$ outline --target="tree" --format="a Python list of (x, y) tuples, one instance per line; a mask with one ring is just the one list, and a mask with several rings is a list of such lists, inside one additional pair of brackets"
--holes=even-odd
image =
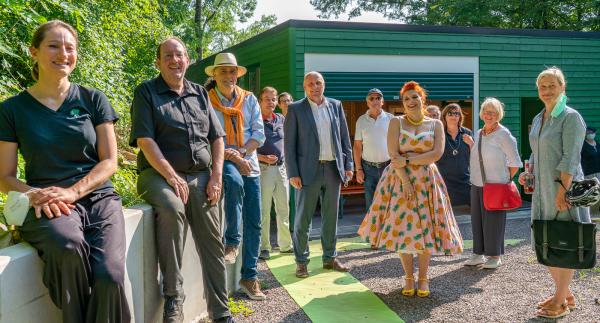
[(247, 23), (254, 14), (257, 0), (161, 0), (165, 24), (173, 29), (175, 34), (183, 39), (193, 50), (192, 59), (201, 59), (212, 52), (219, 51), (236, 43), (272, 27), (277, 19), (274, 15), (264, 16), (257, 21), (245, 28), (239, 28), (238, 24)]
[(359, 16), (365, 11), (378, 12), (388, 19), (410, 24), (474, 26), (509, 28), (561, 29), (582, 31), (591, 30), (600, 30), (600, 0), (566, 0), (562, 1), (548, 0), (425, 0), (311, 0), (310, 2), (316, 10), (320, 11), (320, 18), (338, 17), (342, 14), (348, 13), (350, 19)]

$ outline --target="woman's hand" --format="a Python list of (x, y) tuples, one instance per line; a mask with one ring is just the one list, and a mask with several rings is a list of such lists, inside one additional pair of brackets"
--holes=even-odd
[(468, 148), (472, 148), (474, 144), (474, 140), (473, 139), (470, 135), (467, 134), (463, 134), (462, 136), (462, 140), (470, 147)]
[(393, 169), (398, 170), (405, 167), (406, 165), (406, 159), (402, 158), (392, 158), (390, 163)]
[(555, 198), (555, 205), (557, 210), (561, 212), (566, 211), (571, 207), (569, 203), (567, 202), (566, 197), (566, 192), (564, 188), (563, 187), (559, 187)]
[(74, 189), (70, 188), (63, 188), (55, 186), (51, 186), (41, 189), (37, 190), (29, 194), (30, 199), (32, 206), (41, 206), (45, 204), (55, 204), (59, 202), (62, 202), (66, 204), (72, 204), (76, 202), (80, 197), (78, 193)]
[(67, 215), (71, 215), (71, 209), (75, 209), (75, 206), (71, 204), (68, 204), (60, 201), (55, 203), (47, 203), (40, 205), (33, 205), (35, 214), (38, 219), (42, 217), (42, 210), (46, 216), (50, 219), (56, 217), (60, 217), (62, 214)]
[(518, 177), (518, 181), (521, 186), (524, 186), (525, 184), (525, 180), (526, 172), (521, 172)]
[(402, 193), (404, 194), (404, 198), (409, 201), (411, 201), (416, 198), (416, 193), (413, 186), (410, 182), (406, 181), (407, 182), (402, 182)]

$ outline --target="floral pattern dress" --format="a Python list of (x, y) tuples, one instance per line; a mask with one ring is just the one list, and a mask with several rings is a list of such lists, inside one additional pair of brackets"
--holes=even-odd
[[(462, 238), (453, 213), (445, 184), (436, 165), (434, 163), (427, 165), (410, 165), (399, 170), (406, 172), (415, 190), (416, 197), (411, 200), (405, 200), (400, 178), (390, 165), (385, 169), (376, 190), (373, 202), (364, 219), (358, 231), (359, 235), (372, 245), (395, 252), (417, 254), (421, 253), (450, 255), (463, 252)], [(402, 129), (399, 137), (401, 154), (409, 152), (423, 153), (433, 149), (434, 139), (434, 131), (432, 129), (415, 135)]]

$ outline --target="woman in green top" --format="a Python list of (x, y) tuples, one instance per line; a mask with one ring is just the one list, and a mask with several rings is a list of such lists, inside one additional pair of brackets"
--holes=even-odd
[[(553, 219), (558, 215), (558, 219), (568, 221), (575, 219), (582, 222), (590, 222), (589, 208), (571, 207), (565, 198), (566, 188), (570, 187), (573, 180), (580, 180), (584, 178), (580, 162), (580, 153), (585, 136), (586, 126), (580, 114), (575, 110), (567, 106), (565, 93), (566, 83), (562, 71), (556, 67), (551, 67), (541, 72), (537, 79), (538, 95), (546, 107), (534, 118), (529, 138), (532, 151), (530, 162), (533, 167), (534, 181), (534, 190), (532, 198), (532, 219)], [(554, 294), (538, 304), (538, 316), (550, 318), (560, 317), (569, 314), (569, 308), (574, 308), (574, 297), (569, 288), (574, 273), (573, 269), (547, 267), (556, 286)], [(519, 177), (519, 183), (525, 185), (523, 172)]]

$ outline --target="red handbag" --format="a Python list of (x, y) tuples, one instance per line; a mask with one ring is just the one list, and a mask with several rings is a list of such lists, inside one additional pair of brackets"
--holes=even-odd
[(483, 200), (484, 208), (489, 211), (512, 210), (521, 207), (522, 201), (520, 194), (514, 182), (510, 181), (507, 183), (486, 183), (486, 177), (481, 152), (482, 133), (480, 129), (478, 147), (479, 160), (482, 178), (484, 184), (483, 191)]

